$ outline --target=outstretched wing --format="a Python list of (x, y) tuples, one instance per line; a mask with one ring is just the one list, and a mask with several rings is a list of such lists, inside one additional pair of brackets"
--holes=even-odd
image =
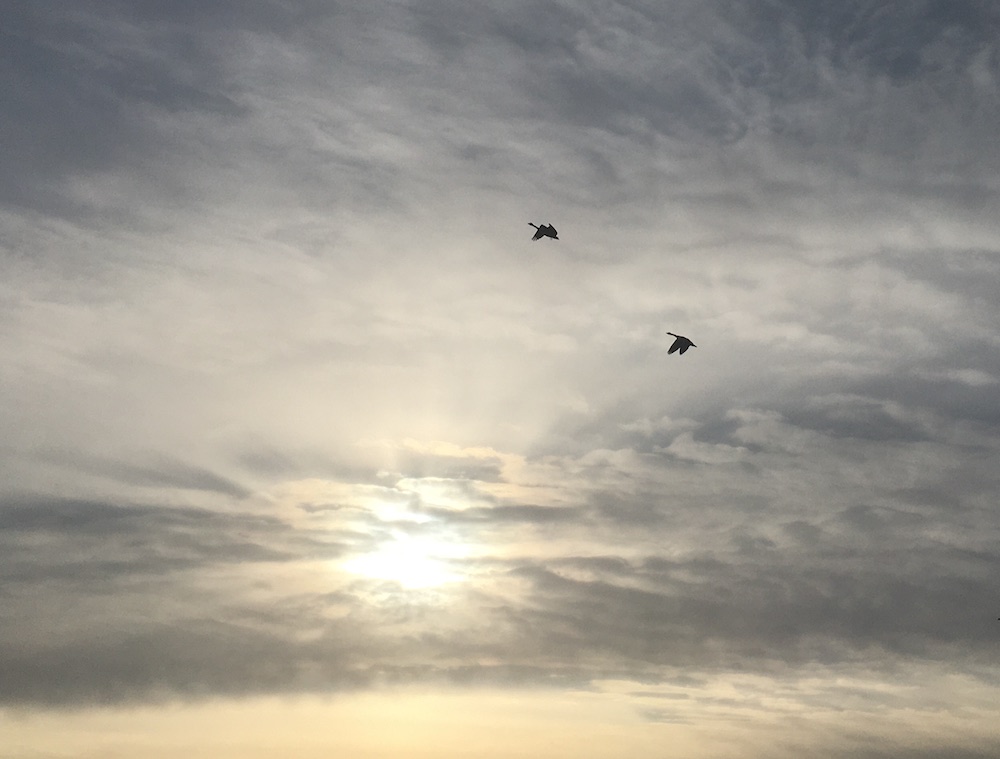
[(684, 354), (688, 349), (693, 344), (689, 342), (685, 342), (679, 349), (679, 354)]
[(541, 239), (544, 235), (544, 226), (537, 229), (534, 235), (531, 239), (534, 241)]
[(676, 339), (668, 350), (668, 354), (672, 354), (680, 349), (681, 354), (686, 350), (686, 346), (683, 348), (681, 348), (681, 339)]

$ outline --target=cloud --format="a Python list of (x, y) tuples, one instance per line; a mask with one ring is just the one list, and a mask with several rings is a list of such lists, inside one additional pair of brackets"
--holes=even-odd
[(283, 531), (281, 522), (273, 518), (249, 515), (227, 515), (202, 509), (119, 505), (108, 503), (22, 496), (5, 499), (0, 517), (5, 531), (10, 577), (29, 583), (49, 577), (78, 581), (88, 577), (112, 581), (168, 573), (220, 562), (261, 562), (287, 560), (293, 556), (286, 547), (268, 543), (268, 536), (278, 543)]
[[(10, 148), (0, 192), (0, 430), (2, 434), (0, 672), (6, 704), (67, 705), (374, 689), (389, 684), (617, 689), (641, 719), (698, 724), (700, 719), (748, 721), (823, 719), (831, 755), (884, 755), (882, 740), (918, 757), (937, 742), (853, 735), (832, 713), (900, 718), (908, 711), (961, 721), (954, 703), (990, 703), (999, 568), (993, 503), (997, 487), (996, 156), (990, 151), (999, 103), (996, 15), (985, 3), (777, 2), (756, 6), (726, 2), (472, 5), (439, 0), (345, 8), (322, 3), (79, 3), (67, 14), (23, 7), (5, 10), (2, 138)], [(559, 243), (531, 245), (526, 221), (555, 223)], [(668, 358), (666, 329), (690, 335), (699, 349)], [(980, 752), (978, 744), (947, 739), (939, 755)]]
[(152, 23), (147, 16), (140, 25), (100, 4), (79, 4), (69, 16), (55, 17), (41, 10), (18, 5), (5, 11), (5, 89), (10, 106), (3, 130), (13, 164), (0, 188), (0, 200), (45, 212), (76, 214), (88, 210), (83, 202), (75, 202), (62, 190), (65, 181), (75, 176), (133, 168), (145, 162), (142, 155), (160, 136), (148, 111), (203, 113), (224, 119), (238, 117), (246, 111), (227, 91), (220, 57), (204, 39), (182, 26)]
[(68, 466), (86, 473), (110, 478), (130, 485), (208, 491), (239, 499), (250, 495), (251, 491), (229, 479), (203, 468), (180, 461), (164, 458), (146, 463), (134, 463), (104, 459), (72, 451), (56, 451), (43, 454), (41, 458), (56, 464)]

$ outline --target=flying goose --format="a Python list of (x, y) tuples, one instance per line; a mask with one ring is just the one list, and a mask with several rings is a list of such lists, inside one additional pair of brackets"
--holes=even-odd
[(551, 224), (544, 224), (540, 226), (530, 222), (529, 225), (534, 227), (537, 231), (532, 238), (533, 241), (537, 241), (543, 237), (549, 237), (558, 240), (557, 231)]
[(684, 353), (691, 347), (697, 347), (691, 340), (686, 337), (668, 331), (665, 333), (676, 338), (667, 353), (671, 354), (675, 352)]

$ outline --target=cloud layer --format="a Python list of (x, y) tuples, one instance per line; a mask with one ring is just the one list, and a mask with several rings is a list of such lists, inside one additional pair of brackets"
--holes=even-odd
[[(997, 171), (994, 131), (1000, 111), (999, 19), (990, 2), (779, 2), (371, 3), (361, 8), (265, 2), (78, 3), (57, 13), (21, 4), (3, 11), (4, 172), (0, 172), (0, 675), (2, 704), (32, 707), (156, 702), (161, 699), (353, 691), (394, 683), (613, 689), (625, 681), (635, 712), (654, 722), (697, 720), (715, 687), (747, 677), (798, 710), (949, 714), (932, 685), (962, 677), (963, 724), (981, 737), (982, 683), (994, 682), (1000, 571), (995, 498), (1000, 450)], [(988, 756), (988, 744), (954, 740), (933, 755)], [(769, 711), (748, 695), (722, 710), (756, 719)], [(554, 223), (561, 240), (532, 243), (526, 221)], [(668, 357), (669, 330), (689, 335), (699, 347)], [(860, 757), (892, 751), (854, 746)]]

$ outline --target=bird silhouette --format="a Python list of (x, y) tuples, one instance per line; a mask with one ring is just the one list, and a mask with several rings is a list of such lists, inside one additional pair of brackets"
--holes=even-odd
[(671, 354), (675, 352), (684, 353), (691, 347), (698, 347), (688, 338), (668, 331), (666, 334), (670, 335), (676, 338), (667, 353)]
[(544, 224), (540, 226), (530, 222), (529, 225), (534, 227), (537, 231), (532, 238), (533, 241), (537, 241), (543, 237), (549, 237), (558, 240), (557, 231), (551, 224)]

